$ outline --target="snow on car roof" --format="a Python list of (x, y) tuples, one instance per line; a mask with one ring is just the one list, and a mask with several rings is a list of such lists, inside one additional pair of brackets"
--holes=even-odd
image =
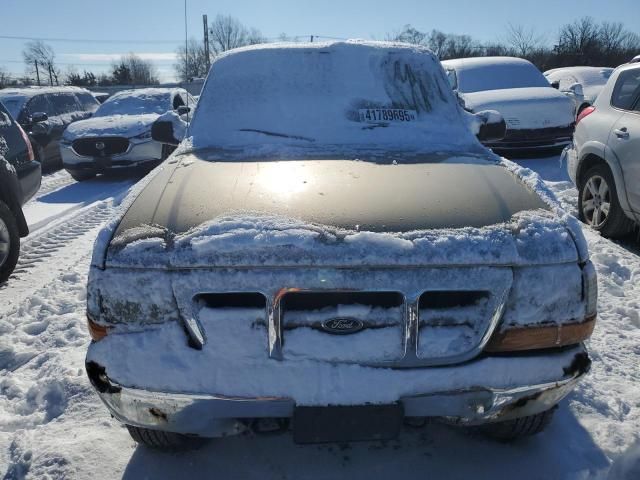
[(397, 146), (426, 150), (463, 150), (479, 145), (464, 120), (463, 112), (451, 90), (439, 61), (428, 48), (398, 43), (353, 41), (339, 42), (260, 45), (233, 50), (218, 57), (213, 64), (199, 100), (190, 129), (193, 148), (224, 147), (273, 146), (291, 145), (324, 148), (328, 146), (365, 145), (371, 148)]
[(472, 93), (481, 91), (517, 88), (542, 87), (549, 87), (549, 83), (538, 69), (530, 62), (524, 59), (513, 57), (472, 57), (442, 61), (443, 66), (448, 69), (455, 69), (457, 88), (461, 93)]
[(49, 86), (45, 87), (31, 86), (32, 87), (12, 88), (7, 88), (0, 90), (0, 97), (18, 96), (31, 97), (41, 94), (68, 93), (69, 92), (75, 93), (82, 92), (90, 93), (89, 91), (81, 87), (69, 86)]
[(606, 67), (578, 66), (576, 67), (566, 67), (549, 70), (544, 72), (545, 77), (556, 79), (564, 75), (571, 75), (576, 77), (583, 85), (592, 84), (603, 84), (607, 81), (614, 69)]
[(98, 109), (93, 116), (97, 117), (118, 114), (130, 115), (155, 113), (160, 114), (172, 109), (171, 100), (175, 94), (183, 90), (176, 88), (144, 88), (138, 89), (123, 90), (114, 94), (106, 100)]

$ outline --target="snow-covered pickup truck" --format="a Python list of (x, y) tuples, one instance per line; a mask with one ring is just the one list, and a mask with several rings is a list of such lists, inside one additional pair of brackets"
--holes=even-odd
[[(476, 139), (497, 133), (504, 124), (497, 114), (482, 114), (479, 123), (461, 108), (436, 57), (428, 49), (396, 43), (346, 42), (244, 47), (216, 58), (185, 139), (173, 155), (134, 188), (118, 216), (98, 235), (88, 282), (88, 321), (92, 340), (86, 361), (89, 378), (111, 413), (126, 425), (135, 440), (153, 446), (173, 447), (195, 437), (225, 436), (251, 428), (262, 430), (290, 425), (298, 443), (391, 438), (397, 435), (404, 417), (437, 417), (454, 424), (477, 425), (496, 436), (507, 439), (538, 432), (546, 425), (554, 408), (588, 370), (590, 362), (582, 342), (590, 336), (596, 319), (596, 277), (578, 221), (563, 212), (538, 176), (490, 153)], [(168, 119), (154, 125), (154, 139), (177, 144)]]

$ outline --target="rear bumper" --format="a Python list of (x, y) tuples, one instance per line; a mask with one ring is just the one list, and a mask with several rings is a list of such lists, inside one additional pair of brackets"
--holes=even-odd
[[(93, 362), (87, 362), (87, 372), (101, 399), (115, 418), (126, 424), (152, 429), (209, 437), (224, 436), (241, 432), (246, 420), (260, 418), (292, 418), (296, 405), (295, 400), (287, 397), (237, 397), (209, 394), (170, 393), (123, 386), (109, 379), (105, 368)], [(541, 383), (515, 382), (506, 387), (477, 386), (483, 381), (479, 377), (474, 385), (450, 390), (446, 389), (403, 396), (396, 400), (403, 405), (405, 417), (438, 417), (452, 423), (467, 425), (475, 425), (537, 414), (554, 406), (570, 392), (589, 369), (590, 361), (583, 346), (575, 346), (570, 352), (552, 353), (544, 356), (547, 360), (555, 355), (559, 363), (558, 377)], [(509, 377), (524, 365), (518, 361), (514, 368), (510, 368), (511, 357), (502, 357), (505, 372)], [(529, 367), (535, 368), (537, 356), (533, 355), (526, 361)], [(465, 370), (465, 365), (454, 367), (450, 370)], [(426, 375), (433, 369), (424, 369)], [(567, 358), (574, 359), (567, 365)]]
[(64, 144), (59, 145), (64, 168), (68, 170), (91, 170), (99, 172), (111, 169), (124, 168), (141, 165), (146, 163), (157, 162), (162, 159), (162, 144), (151, 140), (135, 143), (131, 142), (127, 151), (121, 154), (105, 157), (92, 157), (79, 155), (70, 145)]

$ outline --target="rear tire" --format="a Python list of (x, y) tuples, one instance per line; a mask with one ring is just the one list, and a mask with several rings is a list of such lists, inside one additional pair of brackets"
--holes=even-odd
[(157, 430), (153, 430), (129, 425), (125, 425), (134, 441), (150, 448), (166, 450), (184, 450), (196, 448), (203, 444), (205, 440), (198, 437), (192, 437), (176, 433)]
[(554, 407), (538, 414), (500, 422), (485, 424), (480, 427), (480, 431), (485, 435), (496, 440), (504, 442), (509, 442), (540, 433), (549, 425), (553, 417), (556, 407)]
[[(579, 185), (578, 205), (580, 220), (589, 225), (606, 237), (613, 238), (623, 236), (632, 230), (634, 222), (626, 216), (620, 205), (614, 178), (608, 166), (604, 164), (598, 164), (589, 169), (582, 178)], [(593, 205), (606, 206), (606, 215), (602, 218), (603, 212), (599, 213), (600, 217), (596, 220), (597, 212)], [(598, 191), (598, 195), (594, 195), (594, 190)], [(606, 195), (602, 194), (606, 189)]]
[(6, 282), (14, 270), (18, 260), (20, 249), (20, 236), (16, 220), (13, 213), (6, 204), (0, 201), (0, 284)]

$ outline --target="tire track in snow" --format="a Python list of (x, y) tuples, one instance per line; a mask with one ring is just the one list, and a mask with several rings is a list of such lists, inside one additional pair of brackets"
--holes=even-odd
[(43, 175), (41, 187), (34, 198), (36, 200), (45, 196), (59, 189), (74, 183), (76, 181), (64, 170), (63, 170), (47, 175)]
[(7, 282), (0, 286), (0, 317), (8, 315), (40, 288), (46, 285), (89, 252), (99, 229), (117, 210), (110, 198), (81, 209), (75, 210), (70, 214), (49, 227), (41, 230), (23, 240), (19, 261), (14, 272)]

